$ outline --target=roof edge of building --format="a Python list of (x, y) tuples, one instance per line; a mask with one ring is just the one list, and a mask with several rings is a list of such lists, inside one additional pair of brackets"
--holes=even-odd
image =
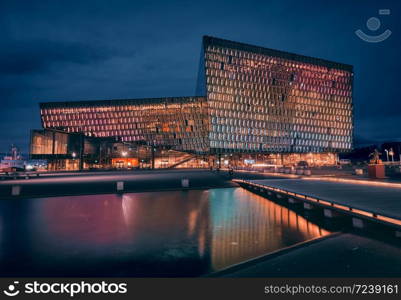
[(351, 72), (353, 72), (353, 65), (337, 62), (320, 58), (283, 51), (250, 44), (238, 42), (230, 40), (204, 35), (202, 39), (204, 46), (208, 44), (213, 44), (218, 46), (234, 48), (235, 49), (268, 55), (280, 57), (286, 59), (304, 62), (324, 66), (330, 68), (335, 68)]
[(96, 105), (126, 105), (128, 101), (130, 105), (149, 103), (156, 103), (174, 100), (188, 100), (194, 98), (205, 98), (205, 96), (178, 96), (176, 97), (165, 97), (143, 98), (135, 98), (113, 99), (86, 100), (60, 101), (47, 101), (39, 103), (40, 108), (52, 107), (69, 106)]

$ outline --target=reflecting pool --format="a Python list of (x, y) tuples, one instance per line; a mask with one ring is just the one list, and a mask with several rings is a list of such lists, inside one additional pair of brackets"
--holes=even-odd
[(240, 188), (141, 193), (76, 196), (4, 201), (0, 202), (0, 276), (175, 276), (197, 276), (219, 270), (255, 257), (287, 247), (303, 241), (322, 236), (330, 233), (287, 208)]

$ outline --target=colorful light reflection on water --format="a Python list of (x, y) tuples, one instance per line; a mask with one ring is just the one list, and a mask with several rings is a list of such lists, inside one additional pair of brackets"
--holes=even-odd
[(15, 201), (3, 201), (0, 205), (0, 231), (0, 270), (2, 276), (195, 276), (222, 269), (234, 264), (307, 240), (325, 235), (330, 233), (292, 211), (266, 199), (240, 188), (142, 193), (135, 193), (120, 195), (95, 195), (34, 199)]

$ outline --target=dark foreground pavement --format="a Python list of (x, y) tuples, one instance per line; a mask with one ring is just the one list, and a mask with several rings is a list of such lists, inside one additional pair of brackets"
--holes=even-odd
[(401, 277), (401, 247), (391, 243), (349, 233), (340, 233), (323, 238), (318, 241), (307, 242), (297, 247), (297, 246), (236, 266), (214, 274), (212, 277)]

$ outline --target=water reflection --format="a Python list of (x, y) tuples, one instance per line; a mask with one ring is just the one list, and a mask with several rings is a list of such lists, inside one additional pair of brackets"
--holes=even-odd
[(212, 231), (211, 248), (212, 252), (211, 256), (213, 269), (218, 270), (226, 267), (294, 244), (303, 241), (328, 234), (329, 232), (311, 223), (301, 216), (286, 208), (264, 198), (242, 189), (223, 189), (221, 190), (210, 190), (210, 198)]
[(15, 276), (195, 276), (223, 268), (250, 258), (329, 233), (289, 210), (241, 188), (125, 194), (121, 196), (117, 195), (97, 195), (49, 198), (14, 201), (3, 201), (0, 205), (1, 234), (0, 239), (0, 275)]

